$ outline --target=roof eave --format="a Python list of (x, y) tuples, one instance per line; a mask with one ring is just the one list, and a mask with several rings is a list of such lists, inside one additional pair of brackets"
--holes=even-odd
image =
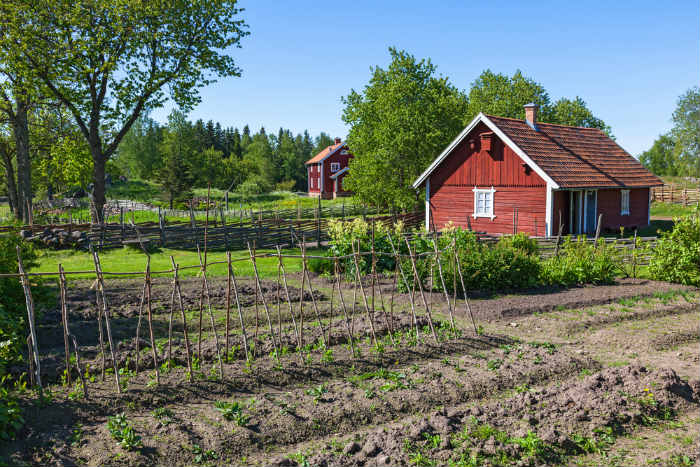
[(520, 148), (492, 121), (487, 116), (480, 112), (431, 164), (412, 185), (414, 189), (419, 188), (428, 177), (444, 160), (452, 151), (474, 128), (480, 122), (482, 122), (488, 127), (541, 177), (552, 189), (558, 189), (559, 185)]

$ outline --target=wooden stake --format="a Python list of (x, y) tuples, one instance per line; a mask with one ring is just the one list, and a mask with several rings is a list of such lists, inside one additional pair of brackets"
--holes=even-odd
[(255, 256), (249, 242), (248, 245), (248, 249), (254, 271), (256, 286), (256, 290), (259, 290), (263, 306), (266, 316), (268, 324), (270, 334), (275, 350), (279, 353), (279, 349), (275, 333), (273, 328), (269, 311), (262, 289), (258, 272)]
[(390, 235), (388, 239), (397, 263), (397, 268), (399, 269), (402, 278), (406, 287), (407, 292), (409, 295), (413, 321), (416, 333), (416, 338), (418, 339), (420, 335), (419, 327), (417, 321), (417, 317), (415, 303), (412, 291), (412, 287), (408, 283), (407, 279), (402, 267), (400, 265), (400, 259), (399, 254), (397, 249), (394, 245)]
[(246, 330), (242, 314), (242, 310), (238, 293), (237, 288), (236, 278), (231, 263), (230, 252), (227, 252), (227, 256), (228, 274), (230, 274), (234, 292), (234, 296), (236, 303), (242, 332), (245, 355), (247, 361), (250, 357), (249, 349)]
[(353, 256), (355, 265), (356, 275), (356, 280), (359, 285), (368, 319), (370, 323), (373, 340), (375, 347), (377, 344), (377, 340), (373, 318), (373, 314), (370, 310), (366, 294), (365, 293), (360, 274), (358, 255), (359, 257), (359, 240), (358, 242), (358, 247), (356, 251), (355, 247), (355, 243), (352, 244), (353, 252)]
[[(138, 374), (139, 372), (140, 340), (140, 333), (142, 318), (142, 314), (145, 302), (146, 296), (147, 280), (146, 273), (145, 271), (144, 276), (144, 281), (139, 309), (135, 341), (135, 350), (136, 354), (135, 361), (135, 373)], [(150, 255), (147, 258), (147, 264), (146, 271), (149, 269), (150, 261)]]
[(436, 262), (438, 267), (438, 271), (441, 283), (445, 296), (448, 307), (452, 330), (454, 332), (456, 328), (452, 308), (450, 301), (449, 294), (446, 288), (440, 260), (440, 253), (437, 246), (438, 240), (437, 235), (434, 231), (433, 236), (434, 242), (434, 247)]
[[(202, 275), (202, 280), (206, 297), (208, 314), (209, 314), (212, 331), (214, 335), (215, 344), (219, 365), (219, 371), (220, 377), (223, 381), (223, 364), (218, 339), (218, 334), (216, 330), (213, 313), (211, 305), (210, 294), (206, 271), (207, 262), (206, 264), (206, 248), (205, 250), (205, 261), (203, 264), (201, 255), (199, 256)], [(199, 344), (201, 349), (201, 338)], [(201, 327), (200, 329), (200, 336), (201, 334)], [(206, 247), (206, 241), (205, 243), (205, 249)], [(200, 354), (200, 360), (201, 358), (201, 352)]]
[(436, 343), (437, 345), (439, 342), (438, 337), (436, 332), (434, 328), (432, 314), (430, 308), (426, 299), (425, 295), (420, 278), (418, 274), (416, 265), (415, 256), (412, 251), (408, 239), (405, 239), (408, 249), (409, 255), (416, 280), (423, 302), (426, 308), (426, 312), (428, 316), (429, 322), (430, 327)]
[(82, 384), (84, 397), (87, 399), (88, 397), (87, 383), (84, 377), (81, 367), (78, 346), (76, 338), (71, 334), (69, 334), (69, 337), (72, 341), (75, 353), (77, 371)]
[(153, 330), (152, 321), (151, 291), (150, 258), (150, 256), (147, 264), (146, 277), (147, 288), (146, 286), (147, 302), (147, 312), (150, 340), (151, 347), (152, 351), (152, 355), (154, 362), (154, 367), (156, 375), (156, 384), (160, 384), (159, 372), (158, 363), (157, 352)]
[(479, 333), (478, 332), (469, 302), (465, 285), (462, 273), (456, 246), (454, 252), (456, 265), (461, 284), (462, 286), (465, 303), (467, 310), (471, 318), (473, 324), (475, 335)]
[(60, 262), (58, 266), (59, 278), (61, 311), (64, 339), (65, 362), (67, 383), (70, 386), (72, 382), (70, 361), (69, 336), (69, 332), (67, 312), (66, 298), (65, 277), (62, 265)]
[[(315, 298), (311, 279), (309, 273), (308, 267), (304, 268), (307, 278), (310, 293), (312, 301), (312, 305), (318, 322), (319, 327), (321, 331), (322, 342), (324, 346), (328, 345), (327, 341), (325, 337), (325, 330), (321, 320), (321, 318)], [(305, 250), (304, 248), (302, 256), (303, 257), (302, 261), (306, 263), (305, 254)], [(303, 294), (303, 288), (302, 290), (302, 296)], [(330, 334), (329, 337), (330, 340)]]
[(299, 336), (299, 330), (298, 330), (294, 312), (293, 311), (293, 307), (290, 298), (283, 261), (282, 260), (281, 251), (279, 246), (276, 246), (278, 257), (279, 267), (281, 270), (286, 299), (289, 307), (289, 311), (293, 324), (295, 334), (299, 348), (301, 347), (301, 342)]
[[(227, 279), (226, 302), (226, 312), (225, 335), (225, 354), (227, 362), (229, 361), (229, 341), (230, 319), (231, 295), (231, 258), (230, 251), (227, 250), (226, 254), (228, 267), (227, 272)], [(228, 192), (226, 192), (226, 200), (228, 204)]]
[(115, 348), (112, 337), (110, 320), (104, 290), (105, 288), (101, 265), (97, 252), (94, 249), (92, 252), (95, 266), (95, 270), (97, 278), (97, 287), (96, 294), (101, 295), (102, 311), (105, 321), (105, 326), (110, 347), (110, 351), (113, 363), (117, 393), (120, 394), (121, 392), (118, 367), (117, 354), (118, 350)]
[(345, 323), (351, 347), (352, 353), (354, 359), (356, 356), (356, 352), (353, 335), (351, 330), (343, 295), (342, 292), (340, 278), (338, 260), (336, 257), (334, 267), (335, 271), (336, 281), (337, 286)]
[(184, 308), (178, 274), (179, 270), (179, 265), (176, 264), (172, 255), (170, 257), (173, 270), (175, 287), (182, 319), (186, 351), (186, 358), (189, 375), (189, 381), (193, 382), (190, 344), (188, 334), (188, 329), (186, 315)]
[(34, 305), (28, 278), (23, 265), (20, 246), (18, 245), (16, 249), (18, 261), (18, 270), (25, 296), (25, 300), (30, 330), (31, 347), (33, 359), (33, 368), (36, 374), (35, 381), (41, 392), (43, 390), (40, 372), (40, 364), (38, 346), (35, 327), (34, 312)]

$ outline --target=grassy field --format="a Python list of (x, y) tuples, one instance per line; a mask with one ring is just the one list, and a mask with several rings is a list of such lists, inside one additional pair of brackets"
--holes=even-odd
[[(92, 258), (88, 252), (68, 250), (43, 250), (39, 252), (38, 265), (29, 272), (56, 272), (61, 263), (67, 272), (76, 271), (92, 271), (94, 267)], [(99, 254), (104, 272), (144, 272), (147, 259), (144, 253), (135, 249), (126, 247), (107, 251)], [(171, 254), (180, 267), (190, 266), (199, 264), (197, 253), (192, 251), (176, 250), (165, 248), (151, 254), (151, 271), (169, 270), (171, 267), (170, 258)], [(238, 259), (248, 259), (248, 251), (233, 251), (232, 256), (235, 275), (248, 276), (253, 276), (253, 269), (250, 260), (234, 261)], [(278, 261), (275, 257), (257, 259), (258, 273), (265, 278), (276, 278)], [(285, 270), (289, 273), (301, 271), (301, 260), (296, 258), (284, 259)], [(209, 275), (214, 276), (226, 275), (226, 264), (209, 265), (207, 269)], [(208, 263), (227, 260), (225, 252), (209, 252), (207, 256)], [(184, 277), (199, 275), (198, 268), (183, 269), (180, 274)], [(68, 275), (69, 279), (88, 278), (94, 277), (94, 273)], [(277, 252), (271, 249), (257, 250), (257, 254), (272, 254)], [(298, 254), (298, 250), (283, 250), (283, 254)], [(314, 250), (309, 250), (308, 254), (314, 254)]]
[(691, 214), (696, 206), (687, 206), (685, 207), (680, 204), (663, 203), (659, 202), (652, 203), (650, 214), (652, 218), (657, 217), (666, 217), (664, 218), (678, 217)]
[[(229, 204), (231, 209), (243, 208), (248, 209), (287, 209), (296, 208), (300, 203), (302, 207), (316, 207), (317, 199), (297, 195), (291, 192), (275, 191), (247, 198), (235, 192), (229, 192)], [(160, 185), (150, 181), (134, 179), (113, 184), (107, 191), (107, 199), (126, 199), (160, 205), (167, 208), (167, 204), (163, 198), (163, 191)], [(209, 196), (212, 201), (221, 202), (225, 201), (225, 190), (212, 188)], [(346, 204), (350, 203), (348, 199), (338, 199), (334, 200), (322, 200), (323, 206)], [(206, 198), (208, 192), (207, 188), (197, 188), (192, 191), (194, 196), (200, 198)]]
[(662, 179), (666, 184), (671, 184), (675, 185), (679, 187), (692, 188), (696, 188), (700, 187), (700, 183), (696, 181), (691, 181), (687, 177), (671, 176), (663, 176)]

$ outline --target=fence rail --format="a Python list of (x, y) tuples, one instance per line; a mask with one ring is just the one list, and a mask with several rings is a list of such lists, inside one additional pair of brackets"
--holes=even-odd
[(700, 203), (700, 188), (689, 188), (682, 186), (671, 184), (665, 184), (665, 185), (652, 188), (652, 201), (676, 204), (680, 204), (686, 206)]
[[(208, 248), (220, 250), (233, 250), (246, 248), (247, 243), (254, 243), (259, 248), (271, 248), (276, 246), (289, 247), (298, 245), (303, 242), (314, 242), (318, 245), (329, 239), (328, 230), (329, 219), (320, 217), (296, 220), (292, 219), (256, 217), (241, 219), (236, 222), (228, 222), (225, 216), (212, 218), (207, 224), (192, 218), (190, 222), (166, 222), (162, 213), (159, 222), (150, 222), (135, 224), (123, 222), (100, 224), (70, 224), (30, 225), (19, 228), (14, 226), (0, 226), (0, 234), (24, 230), (26, 237), (33, 238), (47, 231), (57, 229), (67, 231), (69, 237), (72, 232), (84, 232), (87, 240), (82, 246), (86, 248), (91, 247), (101, 250), (121, 247), (127, 245), (145, 244), (178, 249), (193, 249), (206, 243)], [(408, 228), (418, 227), (422, 221), (422, 213), (409, 213), (396, 215), (372, 216), (365, 218), (369, 222), (392, 224), (401, 221)], [(345, 217), (348, 221), (354, 219)]]

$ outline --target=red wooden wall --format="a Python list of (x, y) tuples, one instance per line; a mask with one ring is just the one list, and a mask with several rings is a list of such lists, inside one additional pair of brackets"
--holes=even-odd
[(603, 213), (602, 228), (607, 229), (618, 230), (621, 225), (628, 228), (645, 226), (648, 224), (649, 192), (648, 188), (630, 189), (630, 215), (621, 215), (621, 193), (619, 189), (604, 189), (598, 190), (598, 206), (597, 213)]
[(321, 163), (317, 164), (313, 164), (307, 165), (308, 181), (308, 193), (318, 193), (320, 190), (320, 171)]
[[(546, 191), (546, 182), (532, 170), (527, 170), (523, 165), (523, 160), (493, 134), (491, 138), (490, 151), (484, 150), (481, 135), (491, 131), (483, 124), (479, 124), (452, 152), (430, 176), (430, 189), (431, 221), (437, 229), (443, 228), (445, 224), (451, 221), (457, 225), (477, 231), (491, 233), (513, 233), (513, 214), (516, 207), (518, 211), (517, 230), (532, 235), (545, 235)], [(494, 219), (486, 218), (473, 218), (474, 206), (474, 188), (492, 188), (496, 190), (494, 194)]]
[(347, 151), (347, 145), (323, 161), (324, 179), (324, 191), (331, 194), (334, 190), (334, 182), (331, 176), (335, 173), (331, 171), (331, 163), (336, 162), (340, 163), (339, 171), (348, 166), (350, 160), (353, 156), (349, 152), (346, 154), (342, 154), (343, 149)]

